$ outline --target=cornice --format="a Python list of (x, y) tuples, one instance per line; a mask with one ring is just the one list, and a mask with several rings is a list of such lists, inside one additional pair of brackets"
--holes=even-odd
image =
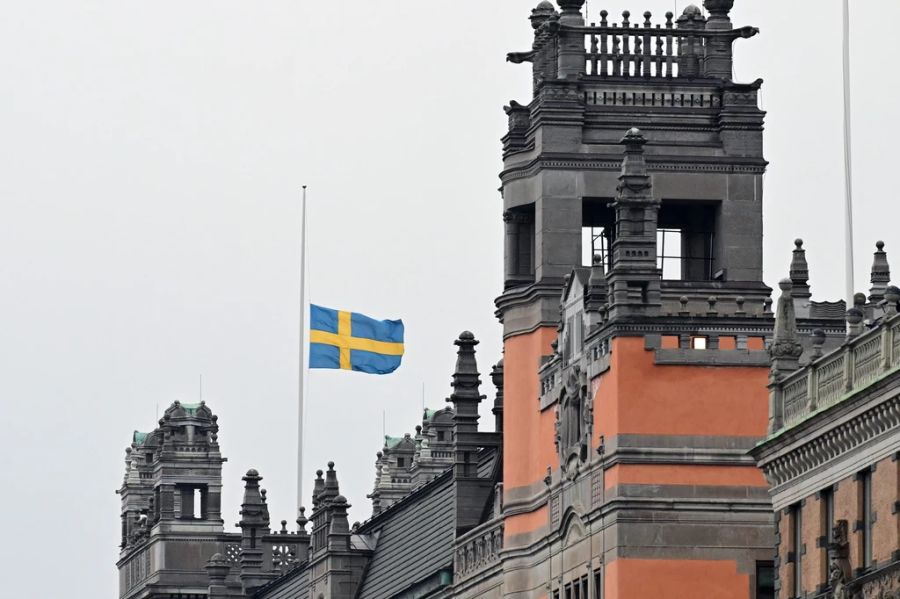
[(816, 469), (831, 463), (881, 437), (900, 431), (900, 396), (896, 395), (816, 435), (812, 440), (803, 441), (803, 430), (784, 438), (779, 437), (765, 442), (752, 451), (762, 467), (772, 487), (773, 494), (778, 492), (779, 488)]
[[(536, 175), (541, 170), (617, 171), (621, 169), (621, 155), (594, 155), (589, 158), (573, 154), (565, 157), (554, 157), (543, 155), (525, 164), (513, 166), (503, 170), (499, 176), (503, 184)], [(690, 160), (680, 161), (673, 157), (657, 157), (647, 156), (647, 164), (649, 173), (670, 172), (685, 172), (739, 174), (764, 174), (768, 163), (762, 159), (738, 161), (728, 159), (718, 162), (703, 163), (696, 157), (691, 157)]]

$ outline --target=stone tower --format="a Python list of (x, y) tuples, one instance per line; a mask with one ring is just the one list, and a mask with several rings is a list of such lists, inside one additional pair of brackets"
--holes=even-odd
[(705, 0), (706, 15), (692, 4), (679, 16), (623, 13), (620, 23), (605, 11), (585, 16), (583, 0), (559, 0), (559, 10), (544, 0), (530, 14), (535, 39), (531, 51), (509, 54), (509, 61), (533, 65), (533, 96), (528, 105), (511, 102), (501, 178), (506, 232), (504, 293), (496, 301), (504, 332), (504, 550), (504, 592), (524, 597), (601, 596), (612, 599), (664, 596), (753, 597), (757, 584), (771, 572), (772, 527), (765, 480), (745, 453), (766, 433), (768, 357), (764, 345), (772, 333), (771, 290), (762, 280), (762, 179), (767, 164), (762, 154), (763, 113), (756, 100), (762, 81), (742, 85), (732, 80), (732, 42), (756, 35), (755, 27), (733, 28), (730, 18), (733, 0)]
[(121, 556), (118, 564), (120, 579), (120, 597), (169, 597), (173, 591), (205, 593), (209, 583), (205, 568), (207, 559), (221, 547), (220, 538), (224, 531), (221, 509), (221, 471), (223, 461), (217, 439), (217, 418), (204, 403), (184, 404), (176, 401), (166, 410), (158, 428), (150, 433), (134, 433), (132, 445), (126, 450), (126, 474), (120, 491), (122, 524)]

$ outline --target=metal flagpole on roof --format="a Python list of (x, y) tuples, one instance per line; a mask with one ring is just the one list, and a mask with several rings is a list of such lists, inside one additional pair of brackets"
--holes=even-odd
[(843, 117), (844, 135), (845, 204), (845, 270), (847, 307), (849, 308), (853, 305), (854, 287), (854, 258), (852, 187), (852, 148), (850, 68), (850, 23), (849, 0), (843, 0), (843, 75), (844, 97)]
[(307, 207), (306, 203), (307, 185), (302, 185), (301, 220), (302, 253), (300, 264), (300, 305), (299, 350), (298, 405), (297, 488), (297, 508), (303, 505), (303, 454), (304, 432), (304, 390), (306, 363), (305, 357), (306, 343), (305, 335), (307, 306), (306, 291), (307, 230)]

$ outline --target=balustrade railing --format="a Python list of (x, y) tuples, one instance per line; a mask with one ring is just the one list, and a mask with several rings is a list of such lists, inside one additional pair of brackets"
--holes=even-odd
[(454, 562), (455, 580), (460, 581), (468, 578), (498, 563), (503, 545), (503, 520), (496, 520), (482, 525), (457, 539), (454, 552)]
[(608, 12), (603, 10), (599, 25), (592, 23), (590, 27), (582, 28), (586, 37), (586, 74), (604, 77), (644, 77), (671, 78), (679, 76), (679, 56), (691, 57), (692, 65), (686, 65), (686, 74), (699, 72), (699, 57), (703, 55), (704, 37), (702, 31), (680, 30), (674, 29), (673, 14), (667, 12), (665, 26), (651, 24), (651, 12), (644, 12), (644, 24), (630, 22), (630, 11), (624, 11), (622, 24), (609, 24)]
[(789, 428), (798, 424), (815, 412), (836, 405), (849, 396), (879, 380), (882, 376), (900, 366), (900, 316), (892, 316), (886, 323), (849, 341), (842, 347), (781, 379), (776, 389), (776, 410), (780, 410), (783, 428)]

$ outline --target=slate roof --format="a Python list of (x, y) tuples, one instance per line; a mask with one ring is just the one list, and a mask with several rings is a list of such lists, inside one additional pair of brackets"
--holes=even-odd
[(455, 533), (452, 470), (447, 470), (443, 474), (366, 523), (359, 530), (359, 534), (378, 534), (375, 552), (367, 569), (357, 599), (387, 599), (408, 589), (412, 586), (429, 578), (441, 570), (452, 570), (453, 560), (452, 549)]
[(295, 599), (308, 596), (309, 592), (309, 570), (306, 563), (298, 567), (284, 576), (261, 588), (254, 595), (255, 598), (275, 599)]

